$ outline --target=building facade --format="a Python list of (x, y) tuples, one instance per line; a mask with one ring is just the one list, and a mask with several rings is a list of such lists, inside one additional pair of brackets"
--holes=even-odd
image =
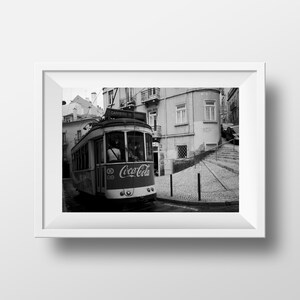
[(220, 98), (220, 118), (221, 124), (224, 123), (228, 123), (228, 110), (227, 95), (228, 95), (227, 91), (228, 89), (223, 88), (221, 89)]
[(89, 124), (104, 114), (103, 109), (98, 106), (94, 106), (95, 100), (95, 93), (92, 93), (93, 102), (87, 100), (77, 95), (69, 104), (62, 106), (62, 135), (63, 155), (62, 159), (63, 163), (63, 178), (67, 178), (70, 177), (71, 169), (71, 150), (73, 147), (82, 136), (87, 133), (90, 127)]
[(228, 112), (227, 110), (228, 116), (228, 122), (237, 125), (239, 125), (239, 89), (237, 88), (232, 88), (227, 90), (227, 102)]
[(146, 113), (148, 124), (152, 126), (153, 134), (153, 144), (155, 169), (158, 175), (163, 175), (172, 173), (174, 160), (181, 160), (191, 157), (211, 148), (217, 146), (220, 140), (220, 89), (190, 88), (104, 88), (103, 92), (104, 108), (127, 109)]

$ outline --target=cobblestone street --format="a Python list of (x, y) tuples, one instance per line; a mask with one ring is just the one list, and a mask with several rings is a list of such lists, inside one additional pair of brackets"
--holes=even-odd
[[(218, 155), (218, 156), (214, 153), (208, 156), (207, 158), (196, 165), (188, 168), (180, 172), (173, 174), (173, 197), (170, 196), (170, 176), (155, 177), (155, 183), (158, 197), (166, 199), (170, 199), (189, 202), (198, 202), (198, 183), (197, 174), (200, 173), (201, 179), (201, 202), (230, 202), (239, 200), (239, 165), (238, 163), (239, 147), (228, 144), (223, 146)], [(234, 156), (226, 154), (234, 152)]]
[(239, 212), (238, 204), (230, 205), (226, 205), (218, 203), (211, 203), (213, 204), (195, 202), (194, 204), (188, 203), (184, 204), (177, 201), (169, 201), (165, 199), (159, 199), (153, 202), (142, 202), (127, 204), (120, 204), (109, 202), (104, 199), (97, 198), (85, 195), (80, 195), (74, 188), (71, 179), (63, 179), (63, 193), (62, 197), (63, 199), (62, 204), (63, 208), (63, 212), (135, 212), (198, 212)]

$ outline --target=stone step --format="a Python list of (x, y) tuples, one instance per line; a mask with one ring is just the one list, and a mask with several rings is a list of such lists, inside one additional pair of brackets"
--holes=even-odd
[(218, 154), (228, 155), (237, 156), (239, 155), (239, 152), (231, 152), (227, 151), (229, 152), (225, 151), (227, 152), (223, 151), (218, 151)]
[(239, 168), (237, 164), (233, 164), (228, 162), (221, 161), (217, 161), (208, 159), (209, 160), (204, 160), (209, 162), (217, 166), (225, 169), (235, 174), (239, 174)]
[(239, 159), (239, 156), (237, 155), (231, 155), (227, 154), (227, 155), (220, 153), (215, 154), (215, 153), (208, 156), (209, 157), (218, 157), (231, 158), (237, 160), (235, 159)]
[(216, 158), (217, 157), (219, 159), (223, 159), (221, 158), (225, 159), (238, 160), (239, 160), (239, 157), (228, 156), (218, 155), (217, 156), (216, 155), (212, 156), (209, 157), (212, 157)]
[(222, 153), (220, 152), (227, 153), (237, 153), (238, 155), (239, 151), (237, 151), (230, 149), (224, 149), (220, 148), (222, 149), (218, 149), (218, 152)]
[(204, 160), (209, 160), (219, 162), (223, 162), (232, 164), (238, 166), (239, 164), (239, 160), (235, 160), (220, 158), (219, 159), (219, 156), (217, 160), (215, 157), (209, 157)]

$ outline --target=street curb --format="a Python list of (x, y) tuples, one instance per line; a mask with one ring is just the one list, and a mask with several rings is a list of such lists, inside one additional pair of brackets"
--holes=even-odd
[(186, 201), (169, 199), (157, 198), (156, 201), (158, 201), (176, 204), (182, 204), (196, 206), (226, 206), (235, 205), (239, 205), (239, 201), (234, 201), (216, 202), (205, 202), (201, 201), (197, 202), (193, 201)]

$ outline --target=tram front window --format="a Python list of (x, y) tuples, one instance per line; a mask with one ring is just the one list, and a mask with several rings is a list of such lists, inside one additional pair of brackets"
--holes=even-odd
[(149, 161), (153, 161), (153, 150), (152, 141), (152, 137), (151, 135), (147, 133), (146, 136), (146, 160)]
[(143, 161), (145, 160), (144, 141), (144, 137), (143, 133), (139, 132), (129, 132), (127, 133), (128, 153), (128, 161), (131, 162), (139, 161)]
[(107, 158), (107, 162), (124, 162), (125, 160), (125, 150), (124, 133), (122, 132), (111, 132), (106, 134), (106, 140)]

